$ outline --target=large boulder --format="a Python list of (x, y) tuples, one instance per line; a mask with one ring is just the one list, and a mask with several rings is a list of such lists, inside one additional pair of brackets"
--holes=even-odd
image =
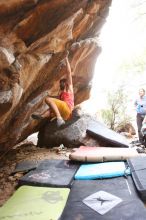
[(67, 121), (65, 125), (58, 128), (55, 120), (51, 122), (47, 121), (44, 125), (39, 132), (38, 137), (38, 144), (36, 144), (40, 147), (48, 147), (53, 148), (51, 147), (57, 146), (61, 144), (65, 145), (67, 147), (77, 147), (81, 145), (88, 145), (92, 146), (99, 145), (98, 142), (91, 138), (86, 135), (86, 131), (90, 121), (92, 120), (92, 117), (89, 115), (85, 115), (87, 114), (80, 116), (73, 116), (71, 120)]
[(52, 147), (57, 146), (61, 144), (63, 144), (67, 147), (79, 147), (80, 145), (91, 146), (96, 146), (117, 147), (128, 147), (128, 143), (125, 138), (123, 136), (108, 128), (103, 124), (97, 120), (95, 116), (92, 116), (88, 114), (83, 113), (77, 114), (77, 113), (76, 109), (73, 113), (73, 117), (64, 125), (59, 128), (57, 126), (56, 120), (52, 121), (53, 122), (48, 121), (44, 121), (44, 125), (40, 130), (38, 136), (38, 146), (41, 147)]

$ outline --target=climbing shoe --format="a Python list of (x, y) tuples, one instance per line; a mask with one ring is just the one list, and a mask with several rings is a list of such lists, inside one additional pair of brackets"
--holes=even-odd
[(57, 118), (57, 127), (60, 127), (65, 124), (65, 121), (61, 118)]
[(42, 120), (43, 118), (41, 115), (37, 114), (32, 114), (31, 117), (36, 120)]

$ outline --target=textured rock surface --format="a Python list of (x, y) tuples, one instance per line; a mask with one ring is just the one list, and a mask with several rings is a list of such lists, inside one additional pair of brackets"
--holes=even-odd
[(86, 131), (88, 127), (90, 122), (94, 120), (94, 118), (89, 115), (85, 114), (84, 114), (79, 117), (77, 116), (73, 116), (71, 120), (67, 121), (66, 124), (58, 129), (57, 126), (55, 119), (53, 122), (46, 122), (46, 123), (41, 129), (38, 135), (38, 146), (42, 147), (46, 146), (47, 147), (51, 147), (56, 146), (62, 144), (66, 146), (67, 147), (79, 147), (80, 145), (91, 146), (100, 146), (99, 143), (101, 144), (102, 143), (97, 141), (93, 138), (89, 138), (91, 137), (86, 134)]
[(47, 122), (42, 127), (38, 135), (38, 146), (42, 146), (51, 147), (63, 144), (67, 147), (78, 147), (82, 145), (87, 146), (94, 146), (115, 147), (127, 147), (129, 146), (128, 142), (125, 137), (106, 127), (105, 125), (98, 121), (96, 117), (92, 115), (92, 116), (81, 112), (80, 116), (76, 114), (76, 116), (73, 111), (73, 118), (68, 121), (66, 121), (65, 125), (59, 128), (57, 128), (57, 124), (55, 120), (52, 122)]
[(1, 0), (0, 3), (0, 119), (0, 151), (6, 151), (15, 144), (19, 142), (38, 129), (41, 125), (34, 121), (30, 117), (33, 112), (42, 112), (46, 107), (43, 102), (43, 98), (48, 90), (50, 95), (56, 95), (58, 86), (58, 82), (63, 75), (59, 68), (60, 63), (66, 50), (69, 50), (69, 60), (72, 68), (75, 98), (75, 104), (81, 103), (89, 97), (91, 83), (95, 61), (101, 49), (98, 43), (98, 35), (102, 26), (106, 19), (111, 1), (112, 0), (25, 0)]

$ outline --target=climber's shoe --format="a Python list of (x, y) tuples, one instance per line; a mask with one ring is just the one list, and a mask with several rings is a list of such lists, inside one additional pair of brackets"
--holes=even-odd
[(42, 120), (43, 118), (41, 115), (37, 114), (32, 114), (31, 117), (36, 120)]

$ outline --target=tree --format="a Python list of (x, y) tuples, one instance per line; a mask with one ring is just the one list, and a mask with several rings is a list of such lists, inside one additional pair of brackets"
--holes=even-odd
[(124, 91), (122, 85), (121, 87), (116, 90), (117, 91), (112, 91), (108, 92), (107, 97), (107, 108), (102, 110), (101, 114), (104, 121), (110, 129), (115, 130), (118, 126), (120, 124), (126, 123), (125, 124), (131, 120), (130, 116), (127, 113), (127, 111), (128, 97)]

